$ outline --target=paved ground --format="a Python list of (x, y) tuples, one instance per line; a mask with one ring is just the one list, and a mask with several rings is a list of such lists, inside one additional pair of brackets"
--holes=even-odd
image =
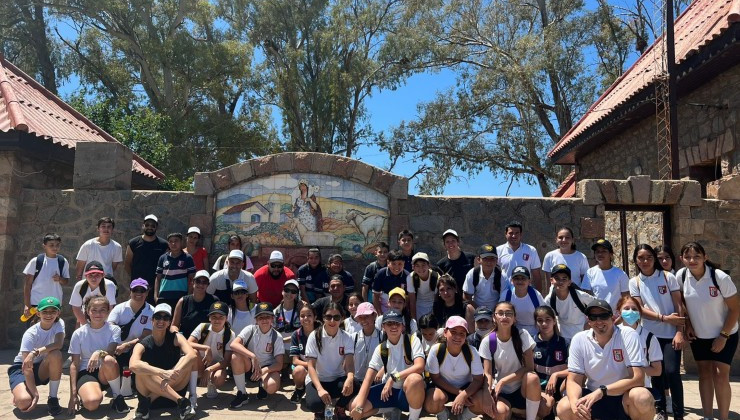
[[(294, 388), (291, 384), (285, 383), (282, 391), (262, 401), (254, 401), (237, 410), (228, 410), (228, 404), (235, 393), (232, 383), (228, 383), (220, 392), (218, 398), (212, 400), (205, 398), (205, 388), (200, 388), (198, 418), (207, 417), (276, 420), (312, 420), (314, 416), (288, 400)], [(48, 386), (40, 387), (40, 404), (32, 413), (22, 413), (13, 408), (7, 375), (7, 369), (17, 352), (3, 349), (0, 353), (0, 419), (12, 418), (31, 419), (53, 419), (47, 415), (45, 402), (48, 395)], [(695, 376), (684, 375), (685, 402), (688, 414), (687, 420), (701, 419), (701, 406), (698, 391), (698, 382)], [(119, 415), (109, 408), (109, 398), (104, 398), (105, 406), (93, 414), (85, 411), (78, 414), (78, 418), (97, 419), (133, 419), (136, 398), (127, 401), (132, 408), (130, 413)], [(734, 397), (731, 408), (730, 419), (740, 419), (740, 378), (731, 378), (732, 393)], [(69, 380), (65, 371), (60, 388), (60, 403), (66, 407), (69, 395)], [(149, 418), (168, 418), (176, 414), (174, 410), (153, 410)], [(57, 419), (72, 417), (65, 415), (57, 416)]]

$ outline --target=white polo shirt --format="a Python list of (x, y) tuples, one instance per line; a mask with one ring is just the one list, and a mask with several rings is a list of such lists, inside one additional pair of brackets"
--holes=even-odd
[[(490, 361), (493, 360), (496, 371), (495, 380), (496, 382), (521, 368), (522, 365), (516, 355), (515, 349), (511, 337), (508, 341), (502, 342), (497, 336), (497, 346), (495, 354), (491, 355), (488, 335), (481, 342), (478, 353), (482, 358)], [(520, 330), (520, 335), (522, 343), (522, 353), (535, 348), (535, 343), (531, 335), (525, 330)], [(517, 390), (521, 387), (521, 381), (507, 384), (502, 387), (502, 392), (507, 393), (511, 393)]]
[[(122, 341), (128, 341), (136, 338), (140, 338), (144, 330), (152, 330), (152, 324), (153, 308), (150, 304), (145, 302), (144, 307), (137, 319), (132, 324), (127, 337), (122, 337)], [(135, 314), (131, 307), (131, 302), (128, 300), (117, 305), (110, 311), (108, 318), (108, 322), (121, 327), (131, 321)]]
[(507, 242), (497, 247), (498, 264), (502, 271), (502, 279), (507, 280), (511, 279), (511, 273), (515, 267), (520, 266), (527, 267), (530, 271), (541, 268), (542, 265), (536, 249), (532, 246), (525, 243), (521, 243), (518, 249), (514, 251)]
[[(243, 270), (240, 270), (239, 277), (235, 280), (230, 280), (228, 276), (228, 268), (225, 268), (214, 273), (210, 277), (209, 284), (206, 290), (208, 294), (214, 294), (218, 290), (227, 290), (228, 285), (229, 290), (233, 285), (235, 281), (243, 281), (247, 286), (247, 292), (250, 294), (256, 293), (258, 289), (258, 286), (254, 277), (252, 274)], [(227, 285), (227, 279), (230, 283)]]
[[(333, 381), (341, 377), (346, 376), (343, 365), (345, 355), (354, 355), (354, 341), (352, 337), (343, 330), (339, 329), (334, 337), (329, 336), (326, 331), (322, 331), (322, 351), (319, 353), (316, 338), (316, 334), (318, 330), (314, 330), (308, 337), (305, 352), (306, 358), (312, 358), (316, 360), (316, 370), (320, 381)], [(311, 382), (310, 375), (306, 375), (306, 384)]]
[[(654, 333), (650, 338), (650, 345), (648, 349), (647, 339), (650, 332), (642, 326), (638, 326), (637, 331), (640, 337), (640, 343), (642, 347), (644, 356), (646, 360), (645, 366), (648, 367), (652, 362), (661, 361), (663, 360), (663, 354), (659, 343)], [(645, 388), (651, 388), (651, 376), (645, 374)]]
[[(74, 306), (81, 307), (87, 297), (94, 296), (101, 296), (102, 294), (100, 286), (95, 289), (88, 287), (84, 296), (81, 296), (80, 293), (82, 286), (87, 280), (83, 278), (74, 285), (70, 298), (69, 305)], [(105, 282), (106, 294), (105, 296), (113, 308), (116, 304), (116, 300), (115, 296), (116, 292), (116, 285), (111, 281), (107, 279), (101, 279)]]
[(564, 264), (568, 266), (571, 271), (571, 278), (572, 282), (580, 287), (584, 276), (589, 268), (588, 258), (578, 250), (570, 254), (562, 254), (559, 249), (548, 252), (545, 256), (542, 267), (544, 271), (549, 272), (556, 264)]
[[(475, 269), (471, 269), (467, 274), (463, 286), (463, 292), (472, 295), (475, 303), (478, 307), (484, 306), (492, 310), (498, 302), (501, 294), (494, 287), (495, 268), (489, 277), (485, 277), (481, 267), (479, 277), (479, 281), (477, 287), (474, 287), (474, 279), (473, 277)], [(504, 274), (502, 273), (501, 283), (502, 291), (505, 281)]]
[(629, 292), (629, 279), (626, 273), (618, 267), (614, 266), (607, 270), (603, 270), (597, 265), (588, 270), (581, 286), (585, 290), (592, 290), (595, 297), (609, 302), (613, 312), (617, 313), (616, 306), (621, 296), (621, 293)]
[[(569, 292), (565, 300), (561, 300), (555, 295), (555, 304), (557, 312), (557, 319), (560, 335), (569, 341), (579, 332), (583, 331), (586, 320), (586, 316), (578, 307), (571, 297)], [(594, 297), (580, 290), (576, 290), (576, 293), (584, 307), (585, 308), (590, 302), (594, 300)], [(545, 304), (551, 307), (551, 297), (556, 292), (553, 289), (545, 298)]]
[(592, 391), (596, 390), (602, 385), (608, 385), (622, 379), (629, 378), (631, 367), (645, 367), (646, 363), (643, 349), (638, 333), (630, 327), (615, 326), (613, 336), (602, 349), (594, 337), (594, 333), (592, 329), (580, 332), (574, 336), (569, 348), (568, 371), (587, 376), (586, 387)]
[(360, 329), (352, 335), (354, 342), (355, 350), (354, 357), (355, 377), (359, 380), (364, 380), (365, 375), (375, 348), (379, 345), (381, 337), (381, 332), (375, 328), (371, 336), (365, 336), (361, 326)]
[[(401, 372), (411, 366), (406, 364), (404, 357), (404, 339), (402, 334), (397, 344), (393, 344), (387, 340), (388, 354), (387, 369), (382, 381), (385, 382), (391, 373)], [(411, 347), (411, 358), (412, 362), (418, 358), (424, 358), (424, 353), (420, 341), (415, 335), (409, 336)], [(379, 372), (383, 367), (382, 359), (380, 353), (380, 346), (376, 346), (369, 364), (369, 368)], [(403, 384), (404, 380), (393, 383), (393, 388), (401, 389)]]
[[(674, 306), (671, 294), (673, 292), (680, 292), (680, 287), (674, 275), (662, 270), (655, 270), (652, 276), (647, 277), (641, 274), (629, 280), (630, 295), (641, 298), (643, 306), (661, 315), (669, 315), (678, 311)], [(642, 323), (645, 328), (660, 338), (669, 339), (674, 337), (676, 333), (676, 327), (668, 323), (643, 318)]]
[[(242, 330), (238, 335), (242, 343), (245, 347), (256, 355), (260, 367), (270, 366), (276, 362), (276, 356), (285, 354), (284, 342), (280, 333), (275, 330), (276, 338), (273, 342), (273, 329), (268, 330), (267, 333), (262, 333), (258, 325), (249, 325)], [(246, 345), (251, 335), (251, 339), (248, 346)]]
[[(697, 281), (693, 276), (690, 271), (685, 268), (680, 269), (675, 276), (679, 279), (683, 279), (683, 271), (686, 271), (683, 289), (684, 297), (693, 328), (698, 338), (711, 339), (718, 337), (730, 310), (724, 300), (736, 294), (737, 290), (730, 276), (720, 270), (714, 270), (719, 289), (718, 291), (711, 279), (710, 268), (705, 265), (705, 272), (702, 278)], [(729, 334), (733, 334), (739, 330), (737, 321)]]
[(434, 344), (430, 350), (426, 362), (426, 369), (431, 374), (439, 374), (448, 382), (457, 388), (461, 389), (472, 381), (474, 375), (483, 375), (483, 366), (478, 351), (474, 347), (470, 346), (472, 357), (471, 363), (469, 368), (462, 351), (456, 356), (452, 356), (448, 351), (441, 366), (438, 365), (437, 354), (439, 350), (440, 344)]
[(83, 243), (78, 252), (76, 259), (78, 261), (85, 261), (86, 263), (92, 261), (97, 261), (103, 264), (105, 274), (114, 275), (112, 265), (115, 262), (123, 262), (123, 254), (121, 245), (117, 242), (111, 239), (107, 245), (103, 245), (99, 242), (99, 238), (95, 237)]
[[(219, 332), (211, 331), (211, 325), (208, 323), (201, 323), (195, 328), (191, 334), (192, 337), (199, 341), (201, 337), (201, 331), (204, 326), (209, 330), (206, 340), (203, 344), (208, 346), (211, 348), (212, 360), (212, 364), (220, 362), (224, 359), (224, 352), (227, 351), (231, 351), (231, 344), (237, 336), (232, 330), (231, 332), (229, 342), (224, 343), (224, 334), (226, 330), (226, 327)], [(204, 356), (203, 352), (199, 351), (200, 357)], [(225, 351), (224, 350), (224, 345), (225, 343)]]

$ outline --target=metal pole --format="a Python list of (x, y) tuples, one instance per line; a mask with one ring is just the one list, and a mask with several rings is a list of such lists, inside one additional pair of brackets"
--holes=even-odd
[(673, 0), (666, 0), (666, 28), (665, 32), (666, 40), (666, 70), (668, 74), (668, 90), (669, 96), (668, 100), (669, 114), (671, 154), (671, 178), (677, 181), (680, 177), (679, 168), (679, 152), (678, 140), (676, 75), (675, 51), (674, 30)]

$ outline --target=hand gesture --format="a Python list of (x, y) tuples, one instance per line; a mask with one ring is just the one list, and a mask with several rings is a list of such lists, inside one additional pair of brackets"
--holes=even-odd
[(681, 317), (676, 313), (671, 313), (673, 314), (663, 316), (663, 322), (669, 323), (671, 325), (678, 327), (684, 327), (686, 318), (685, 317)]
[(352, 394), (353, 390), (353, 381), (348, 377), (344, 382), (342, 390), (342, 395), (346, 396), (350, 396)]

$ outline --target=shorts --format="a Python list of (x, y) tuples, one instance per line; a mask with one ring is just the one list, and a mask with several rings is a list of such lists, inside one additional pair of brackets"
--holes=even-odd
[(498, 396), (498, 400), (504, 400), (509, 403), (512, 408), (521, 409), (526, 409), (526, 398), (522, 395), (521, 388), (520, 388), (510, 393), (501, 392)]
[[(452, 394), (442, 388), (436, 386), (432, 383), (430, 386), (430, 390), (435, 388), (439, 389), (443, 392), (444, 392), (447, 397), (447, 401), (450, 402), (454, 401), (454, 400), (457, 396), (457, 394)], [(470, 384), (471, 383), (467, 383), (460, 387), (461, 391), (462, 389), (466, 389)]]
[[(9, 366), (7, 372), (10, 384), (10, 388), (11, 392), (18, 384), (25, 383), (26, 379), (22, 371), (22, 362), (15, 362)], [(49, 381), (49, 377), (45, 380), (41, 380), (39, 376), (39, 372), (40, 366), (42, 362), (41, 361), (34, 363), (33, 368), (35, 384), (38, 385), (46, 385)]]
[(103, 385), (100, 381), (98, 376), (100, 371), (99, 369), (92, 372), (85, 370), (79, 370), (77, 377), (77, 387), (78, 391), (85, 383), (91, 382), (95, 382), (99, 384), (102, 391), (108, 388), (108, 384)]
[(732, 364), (733, 357), (738, 345), (738, 332), (734, 332), (726, 341), (725, 347), (718, 354), (711, 351), (712, 343), (715, 339), (702, 339), (698, 338), (691, 342), (690, 344), (695, 361), (712, 361), (724, 363), (730, 365)]
[[(559, 401), (563, 396), (561, 392), (561, 387), (563, 383), (565, 380), (565, 378), (561, 378), (556, 381), (555, 390), (553, 397), (555, 401)], [(540, 381), (541, 385), (541, 390), (544, 392), (546, 388), (548, 381), (544, 381), (542, 380)]]
[[(594, 404), (591, 409), (591, 418), (595, 420), (630, 420), (626, 412), (622, 403), (623, 397), (622, 395), (614, 396), (607, 395)], [(582, 396), (587, 395), (593, 391), (586, 388), (582, 388)], [(601, 392), (600, 390), (592, 392)]]
[(392, 388), (392, 392), (387, 401), (382, 401), (381, 396), (385, 383), (380, 383), (371, 386), (367, 399), (369, 401), (373, 408), (379, 409), (390, 408), (397, 408), (404, 412), (409, 411), (409, 405), (404, 392), (402, 388)]

